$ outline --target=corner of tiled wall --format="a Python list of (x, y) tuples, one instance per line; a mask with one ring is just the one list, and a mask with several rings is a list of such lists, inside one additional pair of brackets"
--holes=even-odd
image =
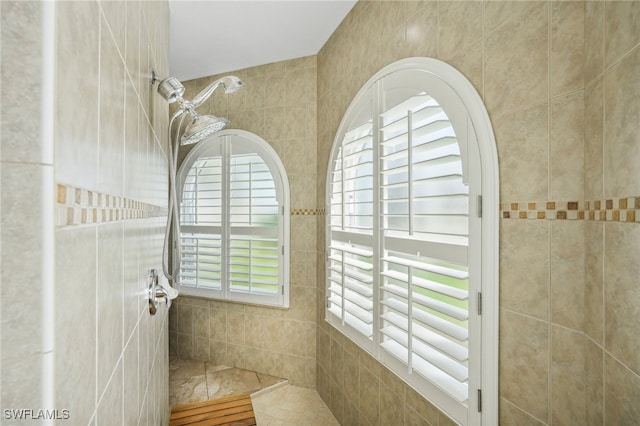
[(0, 3), (1, 84), (0, 115), (1, 140), (0, 147), (0, 238), (1, 242), (0, 279), (0, 336), (1, 375), (0, 406), (5, 421), (25, 424), (4, 410), (27, 408), (51, 408), (53, 396), (51, 365), (53, 348), (52, 327), (42, 327), (51, 324), (53, 313), (50, 299), (53, 295), (53, 202), (53, 144), (50, 127), (53, 113), (52, 58), (54, 47), (52, 40), (53, 11), (51, 5), (35, 2), (4, 1)]
[[(316, 155), (316, 84), (317, 76), (316, 56), (310, 56), (224, 73), (239, 76), (245, 83), (245, 89), (229, 95), (215, 91), (206, 105), (206, 113), (227, 117), (230, 121), (229, 128), (237, 128), (252, 132), (266, 140), (275, 150), (284, 164), (290, 187), (291, 222), (290, 279), (290, 309), (282, 309), (256, 306), (184, 296), (179, 296), (176, 308), (170, 312), (170, 348), (174, 355), (224, 364), (286, 378), (291, 384), (313, 388), (316, 384), (316, 366), (317, 258), (316, 254), (317, 222), (323, 211), (316, 208)], [(185, 97), (189, 98), (223, 75), (214, 75), (184, 82), (186, 88)], [(181, 149), (181, 158), (188, 151), (189, 147)]]

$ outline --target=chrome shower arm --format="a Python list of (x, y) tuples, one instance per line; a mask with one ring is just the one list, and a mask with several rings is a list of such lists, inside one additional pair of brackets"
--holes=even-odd
[(191, 102), (194, 108), (198, 107), (208, 99), (218, 86), (222, 85), (222, 79), (219, 79), (208, 86), (199, 93), (196, 96)]

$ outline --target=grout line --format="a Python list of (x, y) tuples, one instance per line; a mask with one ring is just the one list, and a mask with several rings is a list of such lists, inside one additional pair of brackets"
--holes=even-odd
[(548, 423), (538, 418), (534, 415), (530, 413), (503, 396), (498, 397), (503, 400), (507, 403), (523, 413), (538, 421), (542, 424), (544, 425), (548, 424)]
[[(601, 379), (602, 385), (602, 409), (603, 423), (606, 419), (606, 389), (605, 380), (606, 376), (605, 372), (606, 366), (606, 327), (606, 300), (605, 302), (606, 293), (605, 289), (606, 285), (606, 263), (604, 259), (606, 258), (606, 226), (602, 225), (602, 254), (600, 257), (602, 264), (602, 275), (601, 280), (602, 286), (602, 297), (601, 301), (602, 307), (602, 316), (601, 320), (602, 330), (602, 369), (601, 371), (602, 375)], [(604, 181), (604, 175), (603, 177), (603, 183)]]
[[(581, 92), (584, 92), (585, 88), (586, 87), (579, 87), (581, 88), (569, 90), (564, 92), (562, 92), (554, 96), (550, 96), (549, 99), (550, 101), (554, 102), (569, 96), (577, 94)], [(589, 84), (585, 84), (585, 86), (587, 85)]]
[[(548, 266), (547, 273), (547, 293), (548, 297), (547, 302), (547, 316), (548, 322), (547, 326), (548, 332), (547, 375), (547, 391), (548, 405), (547, 422), (552, 425), (553, 401), (553, 355), (553, 337), (552, 320), (553, 316), (552, 311), (552, 270), (551, 263), (553, 246), (552, 242), (554, 222), (550, 222), (547, 231), (547, 244), (548, 248), (546, 261)], [(549, 164), (548, 170), (550, 170), (550, 162)], [(548, 127), (550, 129), (550, 122)]]
[[(40, 124), (42, 131), (40, 135), (41, 153), (42, 161), (47, 164), (41, 168), (40, 187), (44, 189), (40, 201), (42, 211), (40, 229), (42, 254), (39, 260), (42, 274), (40, 309), (40, 325), (42, 333), (40, 340), (42, 354), (40, 362), (40, 399), (42, 408), (49, 409), (56, 407), (55, 367), (56, 363), (55, 339), (56, 327), (56, 304), (54, 303), (56, 294), (56, 267), (55, 256), (56, 250), (55, 219), (54, 184), (55, 179), (54, 160), (54, 155), (55, 98), (55, 54), (56, 45), (55, 41), (56, 21), (54, 5), (46, 2), (42, 4), (40, 30), (40, 40), (43, 66), (40, 72), (41, 95), (40, 104)], [(43, 425), (53, 425), (52, 419), (45, 419)]]
[[(552, 199), (552, 185), (553, 165), (551, 153), (552, 147), (551, 138), (551, 130), (553, 117), (551, 111), (551, 97), (552, 61), (552, 6), (548, 2), (547, 7), (547, 88), (547, 168), (547, 196)], [(551, 412), (551, 407), (549, 407), (549, 412)]]
[(603, 377), (605, 371), (604, 367), (606, 366), (606, 358), (607, 354), (609, 356), (632, 375), (636, 377), (636, 378), (640, 380), (640, 374), (639, 374), (627, 366), (627, 364), (619, 359), (614, 354), (609, 351), (605, 349), (604, 348), (603, 352), (605, 356), (603, 356), (603, 369)]
[(100, 176), (101, 169), (100, 165), (101, 159), (101, 154), (100, 156), (102, 138), (100, 129), (102, 124), (101, 113), (101, 109), (100, 105), (102, 96), (101, 92), (101, 88), (103, 73), (101, 65), (102, 57), (102, 38), (104, 29), (102, 9), (101, 5), (99, 3), (97, 10), (98, 17), (97, 18), (98, 22), (97, 59), (97, 96), (95, 108), (96, 108), (97, 121), (95, 130), (96, 134), (97, 147), (95, 151), (96, 155), (96, 163), (95, 178), (96, 186), (99, 187), (102, 183)]
[(524, 317), (541, 323), (550, 323), (550, 321), (541, 319), (532, 315), (516, 311), (512, 309), (503, 307), (500, 307), (500, 309), (505, 311), (506, 312)]
[(597, 346), (597, 348), (603, 352), (604, 352), (604, 347), (599, 343), (593, 339), (593, 337), (586, 333), (584, 333), (584, 337), (596, 346)]
[[(120, 390), (121, 418), (124, 423), (125, 419), (125, 408), (126, 404), (125, 399), (125, 355), (128, 344), (130, 340), (130, 336), (125, 336), (125, 329), (126, 325), (125, 318), (125, 314), (126, 310), (123, 297), (121, 300), (122, 311), (121, 309), (121, 339), (119, 351), (120, 351), (121, 369), (121, 386)], [(121, 246), (121, 257), (120, 261), (121, 263), (121, 271), (120, 290), (121, 294), (125, 295), (125, 282), (126, 278), (125, 269), (126, 262), (125, 253), (125, 227), (122, 223), (120, 227), (121, 238), (120, 242)]]
[(284, 379), (283, 381), (277, 383), (259, 390), (250, 394), (252, 399), (254, 398), (258, 398), (270, 393), (276, 390), (289, 385), (288, 379)]
[(605, 189), (606, 188), (605, 181), (606, 163), (605, 140), (606, 124), (605, 120), (606, 116), (606, 107), (605, 103), (606, 97), (606, 78), (607, 72), (605, 68), (605, 52), (604, 45), (605, 41), (604, 26), (605, 13), (606, 7), (603, 6), (603, 45), (602, 51), (603, 49), (602, 80), (602, 92), (601, 97), (602, 113), (601, 122), (602, 126), (601, 141), (601, 149), (602, 167), (601, 171), (602, 175), (601, 182), (601, 197), (606, 198)]
[[(553, 360), (553, 333), (551, 321), (553, 317), (552, 312), (552, 272), (551, 263), (553, 246), (552, 242), (554, 225), (552, 221), (547, 228), (547, 263), (548, 267), (547, 272), (547, 318), (548, 322), (547, 327), (548, 336), (547, 371), (547, 423), (552, 424), (553, 414), (553, 376), (552, 372)], [(552, 187), (554, 164), (552, 160), (552, 137), (551, 132), (553, 120), (551, 103), (552, 83), (551, 85), (552, 75), (552, 5), (547, 2), (547, 198), (553, 198)]]
[(554, 327), (567, 331), (571, 333), (586, 336), (586, 334), (584, 331), (573, 329), (569, 327), (550, 321), (551, 326)]
[(205, 386), (207, 395), (207, 399), (209, 399), (213, 396), (209, 394), (209, 384), (207, 370), (206, 361), (205, 363), (203, 360), (202, 365), (204, 372), (203, 377), (204, 375)]
[(539, 101), (535, 101), (531, 103), (522, 105), (508, 110), (501, 113), (495, 116), (494, 121), (498, 119), (515, 113), (524, 111), (547, 104), (549, 104), (549, 98)]
[(604, 57), (607, 51), (603, 48), (604, 53), (603, 54), (603, 61), (605, 61), (603, 66), (604, 70), (602, 74), (605, 74), (612, 69), (625, 60), (629, 57), (636, 53), (635, 51), (640, 48), (640, 42), (639, 42), (627, 51), (617, 59), (610, 65), (606, 67), (606, 58)]
[[(602, 160), (601, 173), (601, 196), (605, 198), (605, 173), (606, 169), (605, 144), (605, 127), (606, 107), (605, 103), (607, 66), (606, 65), (606, 35), (605, 31), (606, 13), (606, 4), (603, 4), (601, 18), (602, 44), (600, 48), (602, 57), (600, 67), (600, 74), (593, 80), (596, 81), (601, 76), (602, 91), (601, 98), (602, 112), (601, 121), (602, 127), (601, 142), (601, 156)], [(602, 271), (601, 282), (602, 292), (601, 296), (602, 312), (601, 324), (602, 328), (602, 364), (601, 375), (602, 397), (601, 403), (603, 422), (606, 420), (606, 397), (605, 374), (606, 356), (605, 344), (606, 340), (605, 321), (605, 313), (606, 309), (605, 296), (605, 290), (606, 264), (604, 260), (606, 256), (606, 227), (603, 223), (602, 228), (602, 241), (601, 239), (602, 255), (600, 260), (602, 263)]]
[(98, 286), (99, 262), (99, 237), (98, 228), (93, 229), (95, 248), (95, 268), (94, 272), (95, 286), (95, 294), (94, 298), (95, 308), (95, 344), (94, 342), (95, 354), (94, 360), (95, 376), (94, 378), (95, 382), (94, 387), (95, 397), (94, 395), (95, 402), (94, 406), (95, 412), (95, 417), (97, 417), (98, 399), (98, 386), (99, 381), (98, 379), (99, 371), (98, 364), (100, 350), (99, 343), (99, 333), (98, 335), (99, 327), (99, 308), (98, 310), (99, 303), (98, 296), (99, 290)]

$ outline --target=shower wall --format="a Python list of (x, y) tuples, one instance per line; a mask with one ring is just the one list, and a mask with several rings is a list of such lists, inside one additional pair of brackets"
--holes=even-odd
[(53, 160), (51, 128), (47, 120), (53, 115), (51, 86), (52, 70), (42, 71), (45, 66), (50, 67), (53, 44), (45, 42), (45, 36), (51, 36), (52, 10), (34, 2), (0, 2), (0, 55), (1, 84), (0, 115), (1, 142), (0, 147), (0, 239), (1, 243), (0, 286), (0, 309), (1, 327), (0, 336), (1, 368), (0, 404), (5, 422), (14, 420), (4, 416), (5, 409), (38, 408), (49, 408), (53, 377), (47, 369), (52, 360), (50, 353), (53, 343), (42, 326), (51, 319), (51, 311), (45, 309), (47, 296), (53, 295), (47, 289), (52, 285), (53, 261)]
[[(319, 211), (315, 209), (316, 193), (316, 57), (312, 56), (226, 73), (238, 76), (247, 84), (243, 90), (227, 95), (218, 89), (198, 112), (227, 117), (230, 121), (229, 128), (238, 128), (252, 132), (262, 137), (274, 148), (283, 162), (289, 179), (291, 215), (290, 249), (290, 308), (286, 310), (184, 296), (178, 297), (176, 308), (170, 312), (170, 350), (180, 356), (243, 368), (287, 378), (291, 384), (315, 388), (316, 370), (316, 221)], [(189, 100), (209, 84), (223, 75), (219, 75), (184, 82), (186, 90), (184, 97)], [(191, 147), (183, 147), (180, 153), (183, 158)]]
[(640, 2), (587, 2), (585, 12), (585, 157), (584, 190), (586, 200), (600, 200), (600, 215), (606, 215), (606, 220), (586, 222), (586, 271), (584, 317), (584, 350), (586, 401), (586, 419), (588, 424), (640, 424), (640, 339), (636, 325), (640, 319), (640, 170), (637, 163), (640, 159), (640, 51)]
[[(638, 290), (640, 231), (640, 176), (637, 164), (640, 152), (640, 130), (636, 124), (640, 115), (640, 2), (451, 2), (419, 1), (379, 2), (359, 1), (318, 55), (318, 206), (324, 206), (326, 167), (334, 134), (351, 99), (373, 73), (395, 60), (411, 56), (428, 56), (444, 60), (459, 69), (473, 83), (486, 104), (496, 135), (501, 177), (500, 226), (500, 424), (639, 424), (640, 410), (635, 402), (640, 394), (640, 341), (633, 325), (640, 319), (640, 294)], [(342, 424), (390, 424), (404, 418), (405, 423), (447, 424), (449, 420), (386, 369), (322, 320), (324, 293), (324, 270), (318, 267), (317, 389)], [(318, 266), (324, 263), (324, 225), (318, 222)]]
[(149, 315), (145, 295), (147, 270), (160, 267), (167, 198), (166, 128), (168, 120), (166, 103), (150, 92), (149, 71), (153, 66), (160, 74), (168, 73), (168, 6), (166, 2), (2, 2), (2, 79), (3, 83), (2, 200), (2, 409), (55, 409), (59, 424), (136, 424), (155, 425), (168, 424), (168, 314), (163, 307), (154, 318)]

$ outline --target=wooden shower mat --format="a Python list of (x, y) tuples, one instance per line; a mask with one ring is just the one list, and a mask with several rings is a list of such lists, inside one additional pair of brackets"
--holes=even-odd
[(248, 426), (255, 426), (256, 422), (253, 410), (251, 399), (249, 394), (240, 394), (207, 401), (189, 404), (174, 406), (171, 411), (170, 426), (186, 425), (209, 426), (227, 425)]

